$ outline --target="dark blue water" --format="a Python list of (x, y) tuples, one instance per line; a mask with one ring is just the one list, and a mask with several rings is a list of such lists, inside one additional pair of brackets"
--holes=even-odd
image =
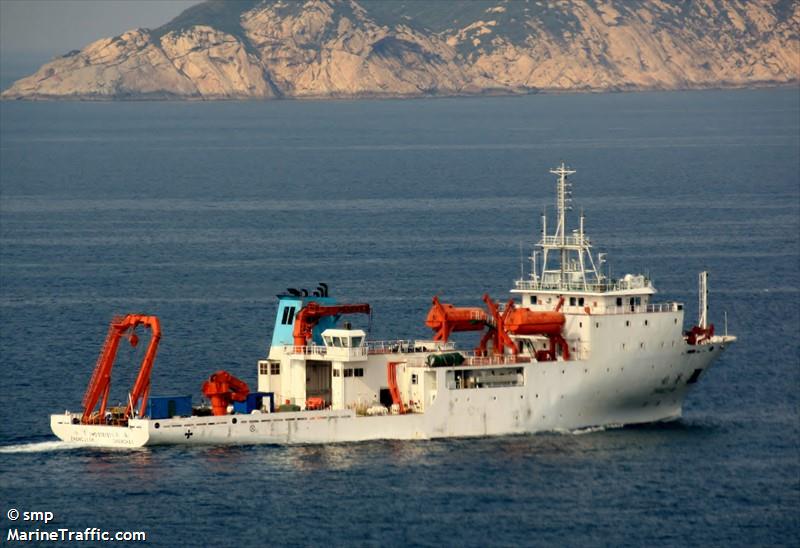
[[(0, 487), (5, 540), (8, 508), (53, 511), (55, 523), (19, 525), (21, 530), (98, 527), (109, 530), (145, 530), (152, 545), (554, 545), (797, 545), (800, 540), (800, 301), (800, 93), (786, 90), (547, 96), (516, 98), (351, 102), (52, 104), (0, 103), (0, 428)], [(64, 448), (49, 432), (48, 414), (77, 408), (112, 314), (143, 311), (161, 317), (164, 334), (153, 378), (154, 393), (195, 393), (206, 375), (222, 367), (254, 382), (256, 360), (266, 353), (278, 291), (327, 281), (340, 299), (374, 304), (373, 338), (426, 337), (423, 319), (433, 294), (459, 304), (478, 304), (483, 291), (502, 298), (519, 274), (520, 241), (529, 253), (542, 207), (553, 203), (554, 180), (547, 170), (563, 160), (575, 168), (575, 205), (586, 208), (588, 230), (617, 274), (647, 270), (664, 299), (686, 301), (689, 320), (696, 316), (696, 273), (710, 270), (712, 319), (721, 328), (724, 310), (738, 341), (700, 382), (677, 423), (587, 433), (423, 442), (382, 442), (314, 447), (159, 448), (122, 452)], [(121, 399), (141, 352), (121, 350), (115, 397)]]

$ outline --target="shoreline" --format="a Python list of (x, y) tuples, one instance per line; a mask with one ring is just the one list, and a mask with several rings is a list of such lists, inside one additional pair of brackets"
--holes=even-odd
[(518, 91), (495, 89), (472, 93), (460, 93), (376, 94), (279, 96), (269, 97), (237, 96), (185, 96), (166, 93), (150, 94), (109, 95), (109, 96), (85, 94), (67, 95), (42, 95), (38, 94), (7, 96), (0, 96), (1, 102), (88, 102), (245, 102), (292, 101), (358, 101), (447, 99), (452, 98), (509, 97), (521, 97), (533, 95), (613, 94), (692, 91), (714, 91), (760, 89), (796, 89), (800, 92), (800, 79), (787, 82), (763, 81), (742, 84), (734, 83), (719, 83), (704, 85), (677, 87), (676, 88), (623, 86), (608, 88), (573, 88), (569, 89), (549, 88), (532, 88)]

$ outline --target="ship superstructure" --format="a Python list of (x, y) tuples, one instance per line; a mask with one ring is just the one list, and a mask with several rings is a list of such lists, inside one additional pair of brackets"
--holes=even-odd
[[(435, 298), (425, 323), (433, 332), (429, 338), (379, 341), (369, 340), (368, 326), (353, 328), (351, 321), (364, 320), (372, 313), (369, 304), (338, 303), (323, 283), (313, 291), (290, 289), (278, 296), (276, 322), (267, 356), (257, 362), (257, 391), (250, 393), (246, 384), (224, 371), (214, 373), (202, 387), (212, 405), (192, 408), (185, 399), (143, 403), (118, 418), (102, 408), (51, 416), (52, 430), (62, 439), (99, 445), (126, 446), (166, 443), (319, 443), (387, 439), (428, 439), (441, 437), (500, 435), (671, 420), (680, 416), (686, 393), (735, 337), (716, 334), (707, 319), (707, 274), (700, 274), (700, 317), (697, 324), (684, 333), (684, 306), (676, 302), (653, 303), (656, 290), (647, 276), (628, 274), (617, 280), (603, 273), (604, 255), (593, 256), (582, 211), (577, 228), (568, 233), (567, 224), (571, 201), (570, 170), (563, 164), (550, 172), (556, 175), (556, 228), (549, 234), (546, 215), (542, 214), (542, 235), (532, 256), (530, 277), (516, 281), (509, 302), (499, 303), (484, 295), (484, 306), (457, 307)], [(474, 331), (481, 335), (474, 349), (458, 349), (450, 339), (453, 332)], [(149, 391), (149, 377), (140, 383), (134, 404)], [(88, 394), (107, 394), (108, 388), (90, 385)], [(100, 356), (109, 371), (107, 351)]]

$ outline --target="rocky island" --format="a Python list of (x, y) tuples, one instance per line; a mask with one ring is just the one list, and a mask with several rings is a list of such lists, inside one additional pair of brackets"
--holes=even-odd
[(397, 97), (533, 93), (541, 91), (589, 91), (689, 89), (789, 84), (800, 81), (800, 3), (792, 0), (700, 0), (676, 2), (665, 0), (316, 0), (211, 0), (191, 7), (159, 29), (133, 29), (113, 38), (104, 38), (48, 62), (35, 73), (18, 81), (2, 93), (2, 99), (75, 99), (82, 100), (169, 99), (203, 100), (231, 99)]

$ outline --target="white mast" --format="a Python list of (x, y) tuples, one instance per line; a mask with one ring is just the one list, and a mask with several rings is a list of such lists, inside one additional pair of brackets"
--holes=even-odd
[(549, 172), (559, 176), (557, 183), (557, 199), (558, 223), (555, 235), (560, 246), (560, 279), (562, 283), (566, 282), (565, 275), (565, 269), (568, 256), (566, 245), (566, 213), (569, 207), (571, 200), (569, 189), (570, 185), (567, 180), (567, 176), (576, 173), (576, 171), (567, 169), (563, 162), (559, 167)]
[(699, 327), (707, 330), (708, 324), (708, 271), (703, 271), (699, 273), (699, 290), (698, 323)]
[[(571, 210), (571, 185), (568, 176), (577, 173), (562, 162), (560, 166), (549, 171), (557, 176), (556, 195), (557, 216), (556, 225), (552, 233), (548, 233), (546, 210), (541, 214), (541, 239), (536, 246), (541, 251), (541, 265), (537, 265), (537, 251), (531, 255), (532, 264), (530, 280), (522, 280), (517, 284), (517, 288), (557, 291), (604, 291), (608, 290), (604, 277), (598, 269), (591, 251), (592, 245), (586, 233), (585, 216), (581, 210), (580, 223), (576, 229), (567, 232), (567, 212)], [(605, 260), (601, 257), (601, 267)]]

